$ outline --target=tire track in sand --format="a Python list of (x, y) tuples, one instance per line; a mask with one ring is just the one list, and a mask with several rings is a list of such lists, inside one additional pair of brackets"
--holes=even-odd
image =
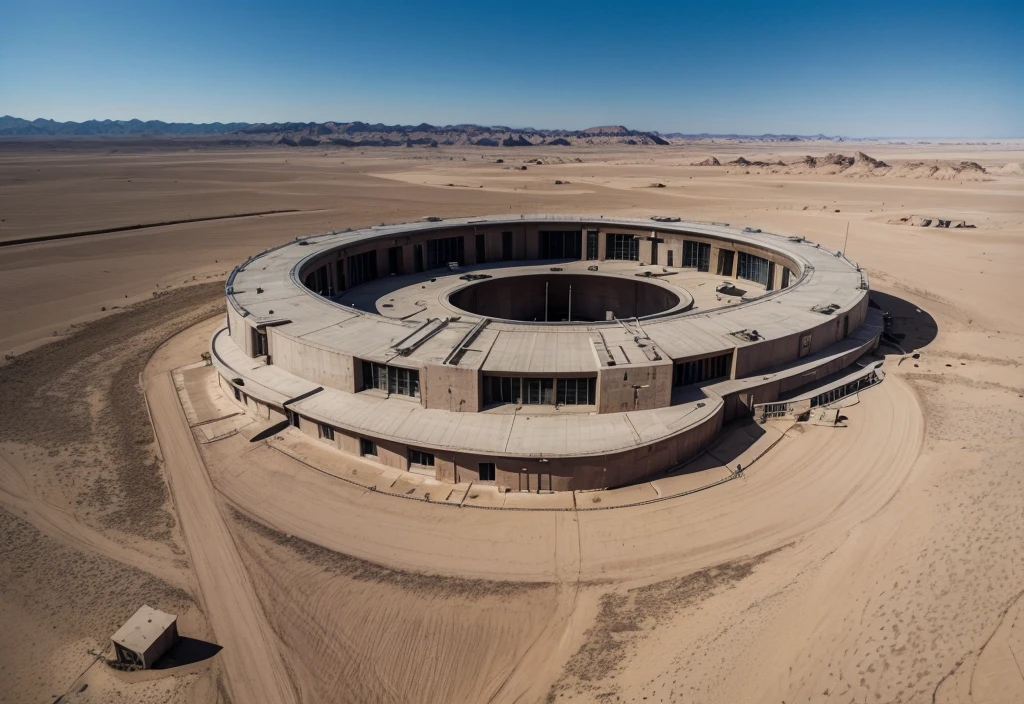
[(247, 704), (296, 704), (298, 699), (278, 648), (278, 642), (261, 608), (249, 576), (216, 501), (214, 489), (183, 412), (170, 373), (164, 372), (148, 380), (146, 396), (164, 463), (165, 472), (199, 584), (204, 609), (217, 639), (224, 648), (221, 655), (228, 678), (228, 687), (233, 700)]

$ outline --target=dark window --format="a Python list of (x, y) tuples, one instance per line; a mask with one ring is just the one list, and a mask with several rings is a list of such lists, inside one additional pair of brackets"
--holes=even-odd
[(587, 231), (587, 241), (586, 260), (597, 260), (599, 256), (599, 237), (597, 231)]
[(718, 269), (717, 274), (725, 276), (732, 276), (733, 272), (734, 254), (733, 250), (720, 250), (718, 261)]
[(731, 372), (732, 351), (725, 354), (707, 358), (675, 363), (673, 373), (673, 386), (684, 386), (729, 376)]
[(595, 405), (596, 380), (595, 376), (586, 378), (557, 379), (557, 404), (562, 405)]
[(705, 272), (709, 271), (710, 253), (710, 244), (690, 241), (684, 241), (683, 246), (683, 261), (682, 266), (685, 268), (694, 268), (700, 271)]
[(338, 259), (336, 265), (337, 289), (339, 293), (345, 290), (345, 276), (344, 259)]
[(479, 481), (495, 481), (495, 463), (479, 463)]
[(763, 285), (767, 286), (768, 282), (768, 277), (769, 263), (767, 259), (743, 252), (739, 252), (737, 274), (739, 278), (755, 281)]
[(484, 234), (477, 234), (475, 237), (475, 248), (476, 264), (486, 263), (486, 243)]
[(321, 423), (318, 424), (319, 434), (319, 438), (327, 440), (334, 441), (335, 437), (335, 432), (334, 428), (328, 425)]
[(394, 275), (401, 275), (403, 272), (403, 253), (401, 245), (389, 248), (388, 252), (389, 274)]
[(790, 279), (791, 273), (789, 269), (784, 267), (782, 273), (781, 288), (785, 288), (789, 287), (790, 283)]
[(508, 261), (513, 259), (513, 233), (507, 231), (502, 233), (502, 259)]
[(674, 251), (671, 249), (667, 249), (667, 266), (670, 267), (674, 266)]
[(362, 390), (376, 389), (393, 394), (399, 394), (419, 398), (420, 394), (418, 370), (391, 366), (363, 360), (361, 364), (362, 368)]
[(286, 414), (289, 424), (297, 428), (301, 427), (300, 426), (300, 417), (298, 413), (289, 409), (285, 409)]
[(304, 282), (307, 288), (323, 296), (327, 296), (331, 295), (330, 278), (327, 265), (323, 265), (307, 275)]
[(483, 379), (484, 383), (484, 404), (488, 405), (510, 403), (519, 403), (521, 386), (520, 382), (520, 378), (516, 377), (485, 376)]
[(408, 455), (409, 463), (418, 465), (434, 467), (435, 459), (433, 454), (414, 449), (408, 449)]
[(650, 265), (658, 265), (658, 240), (651, 240), (651, 252)]
[(348, 257), (348, 278), (350, 287), (354, 287), (377, 278), (377, 255), (375, 251), (372, 251)]
[(377, 456), (377, 449), (374, 441), (364, 438), (360, 438), (360, 454), (363, 456)]
[(577, 231), (539, 231), (539, 259), (581, 259), (581, 233)]
[(418, 273), (422, 272), (424, 269), (423, 248), (421, 244), (416, 244), (414, 247), (414, 271)]
[(767, 280), (765, 285), (767, 290), (774, 290), (775, 274), (775, 262), (769, 262)]
[(263, 331), (253, 328), (253, 337), (252, 341), (253, 345), (253, 356), (255, 357), (269, 355), (267, 333)]
[(233, 387), (234, 395), (234, 396), (237, 401), (241, 401), (242, 399), (242, 395), (240, 391), (237, 387)]
[(463, 263), (465, 261), (464, 254), (464, 238), (460, 236), (429, 240), (427, 244), (427, 269), (432, 269), (445, 267), (451, 262)]
[(550, 378), (528, 378), (522, 380), (523, 390), (523, 403), (529, 405), (554, 405), (554, 380)]
[(633, 235), (626, 234), (608, 233), (606, 236), (606, 259), (635, 261), (639, 261), (639, 240)]

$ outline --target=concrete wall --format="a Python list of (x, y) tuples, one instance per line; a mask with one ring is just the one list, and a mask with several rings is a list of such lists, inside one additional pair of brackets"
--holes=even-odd
[[(671, 404), (672, 385), (672, 362), (669, 358), (643, 366), (618, 366), (599, 369), (597, 384), (598, 413), (610, 413), (652, 409), (665, 407)], [(634, 390), (634, 384), (642, 387)]]
[(354, 368), (357, 363), (353, 357), (309, 342), (289, 337), (282, 332), (284, 328), (268, 328), (274, 364), (296, 375), (321, 385), (349, 392), (355, 392), (357, 388)]
[(421, 401), (425, 407), (460, 412), (478, 412), (481, 407), (481, 374), (477, 369), (429, 364), (421, 372), (420, 383)]

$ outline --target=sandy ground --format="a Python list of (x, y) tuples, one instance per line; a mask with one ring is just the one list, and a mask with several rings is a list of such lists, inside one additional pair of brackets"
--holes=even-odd
[[(1024, 178), (1003, 165), (1024, 162), (1022, 144), (882, 145), (711, 145), (613, 150), (250, 150), (198, 152), (6, 149), (0, 153), (0, 240), (270, 210), (297, 212), (196, 222), (0, 248), (0, 348), (15, 357), (0, 369), (0, 623), (0, 701), (260, 701), (673, 701), (1024, 702), (1024, 344)], [(908, 355), (891, 354), (884, 384), (861, 393), (843, 429), (796, 426), (739, 480), (664, 503), (594, 512), (511, 512), (435, 506), (365, 492), (294, 459), (295, 438), (249, 444), (243, 419), (219, 421), (227, 431), (211, 442), (177, 406), (168, 370), (198, 361), (218, 309), (220, 278), (244, 256), (298, 234), (424, 217), (502, 212), (587, 212), (677, 215), (806, 236), (829, 247), (843, 248), (870, 271), (878, 302), (893, 312)], [(886, 161), (969, 159), (990, 168), (991, 180), (964, 182), (770, 174), (687, 166), (708, 156), (797, 159), (807, 151), (862, 151)], [(114, 672), (96, 658), (116, 626), (142, 602), (182, 614), (182, 632), (226, 646), (212, 659), (145, 675)], [(967, 220), (976, 230), (947, 230), (890, 225), (887, 220), (910, 214)], [(140, 380), (144, 375), (161, 444), (155, 443)], [(193, 413), (225, 408), (209, 397)]]

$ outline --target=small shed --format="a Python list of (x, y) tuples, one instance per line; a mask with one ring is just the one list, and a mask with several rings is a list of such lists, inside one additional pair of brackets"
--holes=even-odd
[(116, 660), (120, 663), (148, 669), (168, 650), (173, 646), (177, 639), (176, 616), (157, 610), (144, 604), (112, 637), (115, 650)]

